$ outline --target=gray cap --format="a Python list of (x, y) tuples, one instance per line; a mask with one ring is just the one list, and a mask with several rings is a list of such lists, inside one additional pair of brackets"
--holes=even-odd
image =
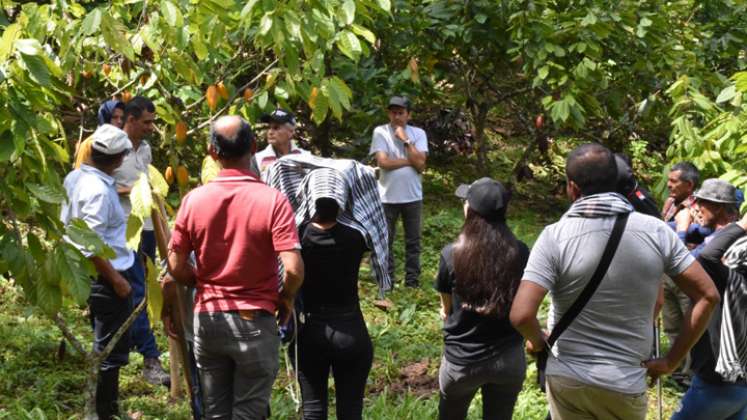
[(107, 155), (116, 155), (132, 148), (132, 144), (127, 134), (122, 130), (110, 124), (103, 124), (96, 129), (92, 136), (92, 148)]
[(394, 96), (390, 98), (387, 108), (396, 107), (400, 107), (404, 108), (409, 111), (410, 109), (410, 102), (408, 98), (403, 96)]
[(694, 197), (698, 199), (717, 203), (730, 204), (736, 204), (738, 201), (736, 195), (736, 188), (729, 183), (720, 179), (713, 178), (705, 180), (702, 184), (701, 188), (695, 192)]
[(467, 201), (471, 209), (486, 218), (491, 220), (504, 218), (505, 213), (505, 209), (510, 199), (510, 193), (500, 182), (487, 177), (484, 177), (470, 184), (461, 184), (454, 193), (459, 198)]

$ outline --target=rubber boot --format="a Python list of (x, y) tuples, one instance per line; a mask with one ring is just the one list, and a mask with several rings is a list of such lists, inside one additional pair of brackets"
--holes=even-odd
[(97, 378), (96, 401), (96, 410), (100, 420), (111, 420), (119, 417), (118, 399), (119, 383), (119, 368), (114, 368), (105, 371), (100, 370)]

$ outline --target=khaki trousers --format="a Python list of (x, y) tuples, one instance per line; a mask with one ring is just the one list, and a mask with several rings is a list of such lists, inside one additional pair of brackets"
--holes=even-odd
[(547, 397), (550, 404), (550, 411), (553, 420), (613, 420), (645, 420), (647, 411), (647, 396), (645, 392), (640, 394), (626, 394), (589, 385), (573, 379), (559, 376), (547, 376)]

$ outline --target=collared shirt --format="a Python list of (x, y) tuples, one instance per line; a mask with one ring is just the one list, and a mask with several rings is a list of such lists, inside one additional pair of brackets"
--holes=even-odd
[[(253, 164), (256, 164), (256, 169), (260, 172), (257, 174), (264, 179), (264, 174), (266, 173), (266, 169), (279, 158), (277, 155), (273, 145), (269, 144), (266, 148), (255, 154)], [(289, 154), (309, 154), (310, 152), (296, 146), (295, 142), (291, 141), (290, 144)]]
[[(663, 273), (675, 278), (695, 261), (674, 232), (663, 221), (634, 211), (630, 216), (619, 245), (607, 271), (596, 291), (581, 312), (559, 338), (552, 349), (554, 356), (548, 359), (547, 374), (571, 378), (593, 386), (628, 394), (638, 394), (646, 391), (646, 369), (641, 366), (641, 362), (650, 358), (653, 341), (653, 319), (654, 307)], [(537, 284), (550, 292), (552, 298), (551, 325), (562, 317), (589, 281), (599, 262), (615, 221), (614, 217), (589, 218), (579, 217), (563, 217), (560, 221), (545, 228), (532, 248), (528, 263), (522, 278)]]
[(665, 202), (662, 212), (662, 219), (666, 222), (674, 221), (675, 217), (679, 211), (686, 208), (692, 209), (695, 202), (695, 197), (691, 195), (680, 203), (676, 205), (674, 197), (669, 197)]
[[(143, 140), (137, 149), (132, 149), (130, 153), (126, 156), (121, 166), (114, 171), (114, 176), (117, 187), (131, 188), (135, 182), (139, 179), (141, 173), (148, 175), (148, 166), (152, 161), (152, 155), (151, 148), (147, 142)], [(123, 194), (118, 197), (127, 218), (131, 211), (131, 206), (129, 194)], [(153, 226), (151, 218), (145, 219), (143, 229), (149, 231), (153, 231)]]
[(279, 191), (264, 184), (248, 170), (223, 169), (212, 181), (192, 191), (184, 197), (177, 216), (169, 248), (178, 252), (195, 252), (196, 262), (196, 312), (218, 312), (249, 309), (260, 309), (274, 313), (278, 300), (278, 252), (300, 249), (300, 245), (293, 212), (287, 198)]
[[(66, 226), (74, 218), (82, 219), (101, 239), (105, 243), (115, 251), (116, 257), (110, 260), (114, 269), (118, 271), (124, 271), (130, 268), (134, 262), (134, 256), (132, 250), (128, 249), (126, 243), (126, 219), (116, 191), (114, 178), (94, 167), (82, 163), (80, 168), (73, 171), (66, 176), (64, 185), (69, 200), (61, 208), (61, 220)], [(86, 250), (83, 244), (75, 244), (66, 236), (66, 240), (78, 248), (85, 256), (89, 257), (93, 254)]]
[[(394, 170), (387, 170), (381, 169), (378, 182), (381, 201), (386, 204), (409, 203), (422, 200), (421, 174), (412, 166), (408, 165)], [(385, 152), (388, 158), (407, 159), (407, 154), (404, 143), (396, 138), (393, 127), (388, 123), (375, 128), (370, 149), (369, 155), (373, 155), (378, 152)], [(428, 153), (428, 143), (425, 131), (417, 127), (406, 125), (405, 130), (407, 136), (417, 150), (424, 153)]]

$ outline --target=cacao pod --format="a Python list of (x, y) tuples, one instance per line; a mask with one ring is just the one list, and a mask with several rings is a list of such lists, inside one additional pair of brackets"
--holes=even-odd
[(102, 67), (102, 70), (105, 76), (107, 76), (110, 74), (111, 70), (111, 65), (107, 64), (109, 63), (104, 63)]
[(166, 181), (169, 185), (173, 184), (174, 180), (174, 175), (173, 170), (171, 166), (168, 166), (165, 171), (164, 176), (164, 177)]
[(209, 108), (212, 112), (216, 109), (218, 100), (218, 93), (216, 85), (210, 85), (206, 91), (206, 100)]
[(176, 171), (176, 179), (179, 185), (183, 187), (189, 186), (188, 185), (189, 181), (189, 177), (188, 172), (186, 167), (182, 165), (179, 165)]
[(253, 97), (253, 92), (251, 88), (248, 88), (244, 90), (243, 97), (244, 101), (248, 103), (249, 101), (250, 103)]
[(223, 82), (222, 81), (217, 84), (217, 87), (218, 93), (223, 100), (228, 100), (229, 96), (228, 90), (227, 89)]
[(184, 121), (180, 121), (176, 124), (175, 129), (175, 134), (176, 140), (179, 145), (182, 145), (186, 143), (187, 137), (187, 125)]

